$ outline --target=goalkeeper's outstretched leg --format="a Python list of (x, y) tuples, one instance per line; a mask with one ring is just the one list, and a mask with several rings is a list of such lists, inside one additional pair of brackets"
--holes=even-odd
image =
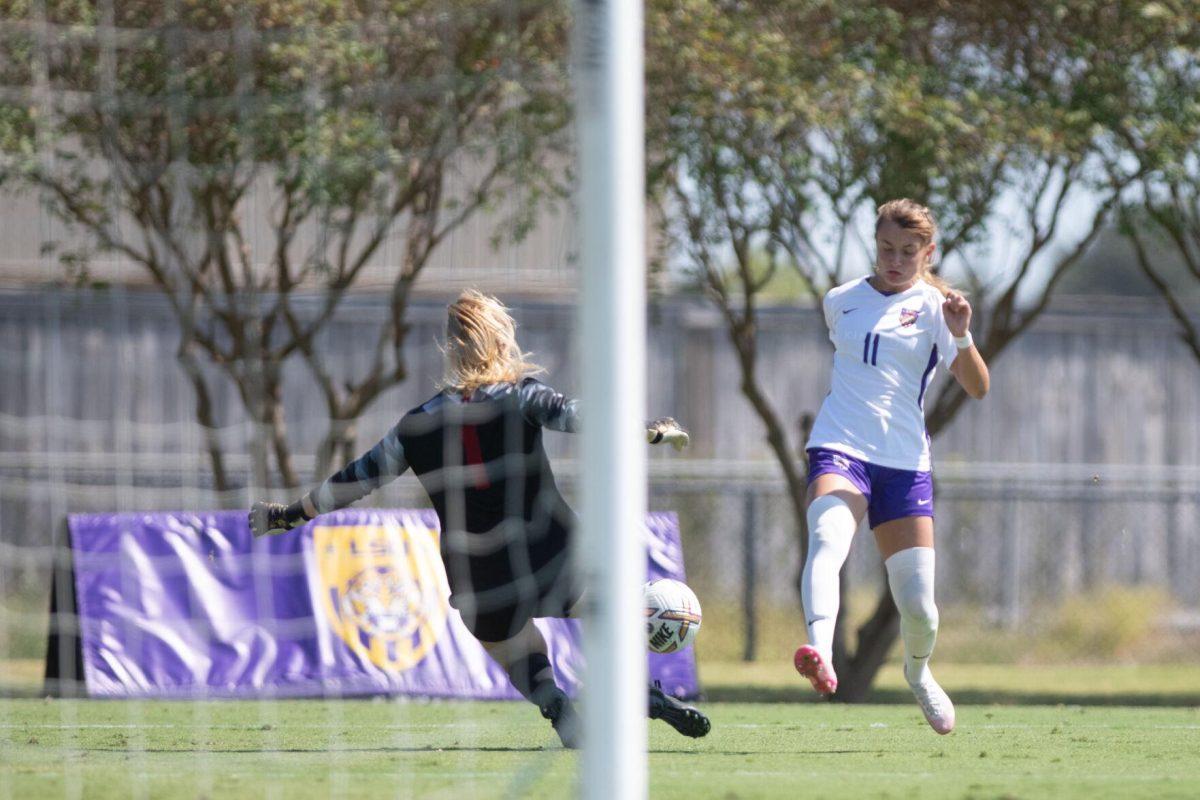
[(516, 636), (500, 642), (480, 641), (486, 651), (507, 673), (514, 687), (527, 699), (538, 707), (543, 717), (549, 720), (565, 748), (576, 749), (581, 744), (582, 729), (572, 701), (556, 683), (552, 667), (549, 661), (546, 640), (531, 618)]
[[(557, 684), (548, 656), (545, 638), (530, 618), (517, 635), (499, 642), (480, 641), (486, 651), (505, 671), (516, 689), (539, 709), (543, 716), (550, 721), (565, 748), (579, 748), (582, 729), (574, 704)], [(650, 685), (648, 691), (648, 718), (662, 720), (684, 736), (699, 738), (707, 735), (712, 727), (709, 718), (700, 711), (663, 692), (658, 685)]]
[(697, 709), (684, 704), (677, 699), (665, 693), (656, 685), (650, 685), (649, 692), (648, 715), (650, 719), (661, 719), (683, 735), (694, 738), (706, 736), (712, 727), (709, 718)]

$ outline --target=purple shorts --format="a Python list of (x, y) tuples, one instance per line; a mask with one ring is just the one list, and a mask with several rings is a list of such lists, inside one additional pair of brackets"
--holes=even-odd
[(923, 516), (933, 517), (933, 486), (930, 472), (911, 471), (878, 466), (837, 451), (821, 448), (807, 449), (809, 459), (808, 482), (823, 474), (836, 474), (847, 478), (868, 500), (868, 522), (872, 529), (883, 523), (904, 517)]

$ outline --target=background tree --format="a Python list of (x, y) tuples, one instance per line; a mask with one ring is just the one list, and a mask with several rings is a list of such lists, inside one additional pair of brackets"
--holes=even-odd
[[(467, 220), (506, 197), (511, 214), (497, 220), (497, 230), (522, 235), (542, 197), (558, 190), (553, 155), (569, 117), (561, 72), (565, 17), (557, 3), (519, 0), (497, 3), (395, 0), (376, 4), (197, 0), (145, 3), (128, 0), (73, 2), (7, 3), (0, 71), (0, 146), (5, 156), (0, 179), (40, 191), (50, 212), (82, 236), (45, 245), (80, 272), (95, 253), (113, 253), (141, 268), (167, 298), (181, 329), (178, 361), (192, 384), (218, 490), (230, 487), (212, 405), (212, 367), (232, 381), (260, 436), (253, 449), (254, 484), (267, 487), (273, 471), (287, 487), (300, 483), (289, 448), (282, 393), (284, 365), (295, 356), (308, 365), (331, 421), (319, 447), (316, 472), (323, 475), (335, 458), (350, 458), (355, 446), (354, 420), (382, 393), (405, 378), (406, 311), (413, 286), (441, 243)], [(390, 282), (388, 318), (373, 341), (363, 342), (370, 364), (360, 371), (328, 362), (317, 340), (349, 290), (387, 250), (398, 253)]]
[[(648, 18), (650, 184), (668, 222), (668, 241), (722, 315), (741, 366), (741, 388), (763, 425), (769, 446), (783, 473), (795, 518), (800, 565), (806, 548), (803, 442), (796, 441), (756, 374), (758, 305), (776, 270), (795, 270), (814, 296), (870, 267), (873, 256), (869, 227), (876, 204), (904, 195), (928, 204), (939, 221), (942, 267), (973, 296), (976, 337), (985, 358), (993, 362), (1037, 318), (1064, 274), (1088, 249), (1142, 168), (1125, 159), (1124, 116), (1145, 58), (1175, 32), (1139, 2), (941, 4), (936, 2), (873, 3), (790, 0), (754, 4), (753, 14), (739, 2), (695, 2), (651, 5)], [(885, 585), (852, 650), (840, 628), (835, 644), (840, 699), (863, 700), (898, 633), (898, 614)], [(933, 436), (950, 424), (967, 395), (948, 381), (928, 406), (927, 425)], [(1018, 242), (1018, 257), (1005, 265), (992, 260), (988, 244), (998, 235)], [(1083, 230), (1069, 237), (1060, 230), (1069, 215)]]
[(1130, 154), (1141, 166), (1140, 195), (1122, 206), (1119, 229), (1131, 247), (1135, 263), (1143, 276), (1166, 303), (1179, 328), (1181, 339), (1200, 362), (1200, 327), (1196, 319), (1197, 299), (1200, 294), (1200, 101), (1200, 30), (1185, 11), (1166, 4), (1153, 4), (1153, 16), (1179, 33), (1171, 46), (1161, 48), (1147, 58), (1135, 105), (1127, 110), (1126, 138)]

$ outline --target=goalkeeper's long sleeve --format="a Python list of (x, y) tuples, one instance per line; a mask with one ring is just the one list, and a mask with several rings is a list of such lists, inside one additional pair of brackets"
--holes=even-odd
[(387, 435), (367, 452), (327, 479), (309, 495), (318, 513), (325, 513), (351, 505), (379, 487), (395, 479), (409, 468), (400, 437), (400, 429), (398, 424), (390, 430)]
[(519, 394), (521, 412), (528, 421), (535, 425), (562, 432), (578, 433), (580, 422), (579, 400), (570, 398), (541, 382), (531, 378), (527, 378), (520, 383)]

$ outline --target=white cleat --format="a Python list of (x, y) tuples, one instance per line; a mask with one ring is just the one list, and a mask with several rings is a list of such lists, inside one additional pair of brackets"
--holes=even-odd
[[(910, 686), (927, 721), (934, 731), (942, 736), (949, 733), (955, 728), (955, 709), (949, 697), (936, 681), (927, 673), (926, 679), (921, 684)], [(907, 681), (907, 672), (905, 668), (905, 676)]]

